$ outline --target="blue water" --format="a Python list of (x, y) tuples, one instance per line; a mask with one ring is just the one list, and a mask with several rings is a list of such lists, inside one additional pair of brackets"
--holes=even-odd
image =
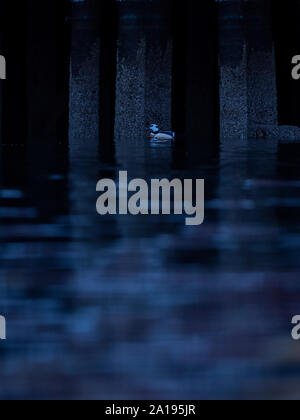
[[(300, 144), (285, 144), (269, 141), (227, 142), (222, 145), (217, 157), (191, 165), (189, 155), (180, 143), (152, 143), (147, 140), (117, 143), (114, 160), (104, 163), (95, 151), (82, 148), (3, 149), (0, 170), (0, 313), (7, 318), (7, 341), (0, 342), (0, 399), (201, 399), (300, 398), (300, 343), (291, 340), (291, 318), (300, 312), (300, 217)], [(201, 227), (185, 227), (184, 216), (99, 217), (96, 213), (96, 183), (102, 177), (116, 177), (120, 169), (127, 169), (131, 177), (206, 178), (206, 219)]]

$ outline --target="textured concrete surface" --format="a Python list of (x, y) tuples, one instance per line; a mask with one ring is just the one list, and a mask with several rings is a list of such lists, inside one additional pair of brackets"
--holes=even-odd
[(118, 44), (117, 67), (116, 98), (115, 133), (116, 140), (126, 137), (144, 138), (147, 132), (147, 127), (154, 123), (166, 130), (171, 129), (172, 87), (172, 44), (168, 28), (163, 16), (158, 13), (148, 2), (142, 2), (138, 5), (134, 2), (125, 2), (120, 10), (120, 27)]
[(69, 126), (69, 140), (71, 149), (80, 148), (83, 153), (88, 149), (92, 149), (98, 152), (99, 138), (99, 115), (100, 111), (99, 107), (100, 49), (100, 40), (99, 38), (97, 17), (98, 11), (96, 3), (94, 0), (87, 3), (74, 3), (72, 13), (72, 37), (70, 67), (70, 103)]
[(247, 79), (248, 109), (248, 127), (265, 124), (268, 125), (277, 125), (278, 120), (277, 103), (276, 74), (275, 76), (275, 61), (274, 50), (270, 51), (256, 51), (250, 50), (248, 53)]
[(221, 130), (221, 138), (229, 138), (244, 139), (247, 137), (248, 123), (248, 112), (247, 89), (247, 76), (246, 53), (246, 48), (244, 48), (242, 59), (238, 65), (222, 65), (220, 69), (220, 108)]
[(154, 123), (165, 129), (171, 129), (171, 89), (172, 85), (171, 66), (172, 48), (170, 42), (165, 51), (147, 50), (147, 40), (144, 38), (139, 41), (135, 56), (130, 56), (124, 55), (119, 51), (118, 55), (117, 70), (116, 99), (115, 138), (117, 139), (121, 137), (143, 137), (146, 133), (145, 129)]
[(279, 126), (278, 119), (278, 113), (275, 54), (272, 34), (270, 1), (266, 0), (261, 1), (253, 0), (247, 2), (237, 0), (233, 1), (219, 1), (220, 35), (220, 73), (221, 137), (234, 139), (257, 138), (276, 138), (282, 140), (300, 140), (300, 129), (296, 127), (284, 126)]
[(220, 50), (220, 112), (221, 138), (228, 138), (243, 139), (247, 138), (248, 116), (247, 85), (247, 57), (246, 38), (243, 5), (241, 1), (219, 2), (219, 28)]
[(87, 146), (92, 143), (97, 144), (99, 139), (99, 59), (100, 41), (96, 40), (90, 48), (86, 58), (74, 72), (74, 61), (78, 60), (75, 56), (71, 58), (70, 87), (70, 126), (69, 130), (70, 144)]

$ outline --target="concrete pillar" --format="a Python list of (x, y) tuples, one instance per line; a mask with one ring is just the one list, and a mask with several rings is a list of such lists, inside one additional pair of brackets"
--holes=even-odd
[(100, 43), (98, 23), (99, 23), (99, 2), (95, 0), (76, 1), (72, 0), (71, 23), (71, 53), (70, 76), (70, 89), (69, 140), (71, 151), (77, 150), (79, 154), (89, 152), (96, 154), (98, 153), (99, 137), (99, 88), (100, 66)]
[(119, 32), (117, 66), (116, 101), (115, 134), (116, 140), (123, 138), (133, 138), (144, 139), (148, 128), (151, 124), (155, 123), (165, 130), (171, 129), (172, 73), (172, 45), (168, 17), (170, 13), (169, 1), (149, 0), (127, 0), (119, 2)]
[(100, 28), (100, 40), (101, 44), (100, 57), (100, 121), (100, 157), (101, 161), (107, 164), (114, 164), (115, 153), (114, 136), (115, 108), (116, 81), (117, 51), (118, 16), (117, 9), (118, 9), (116, 0), (100, 1), (100, 20), (99, 24)]
[(190, 157), (197, 160), (204, 155), (206, 151), (212, 152), (215, 145), (219, 143), (219, 81), (218, 58), (218, 20), (217, 7), (214, 0), (203, 0), (200, 2), (189, 0), (187, 2), (187, 102), (186, 111), (187, 133), (190, 146)]
[(274, 46), (272, 34), (272, 12), (270, 0), (228, 0), (219, 2), (220, 29), (221, 101), (221, 138), (245, 139), (250, 137), (259, 138), (276, 137), (280, 136), (278, 124), (276, 69)]
[[(3, 132), (2, 128), (3, 116), (3, 91), (5, 80), (0, 80), (0, 145), (2, 142)], [(0, 49), (2, 55), (3, 53), (4, 48), (3, 41), (3, 34), (0, 30)]]
[(37, 0), (24, 0), (19, 6), (16, 14), (16, 5), (5, 1), (1, 7), (0, 27), (1, 53), (5, 56), (7, 64), (7, 80), (1, 83), (1, 100), (3, 104), (2, 113), (3, 123), (1, 129), (3, 144), (26, 144), (28, 139), (30, 143), (50, 141), (57, 141), (57, 124), (62, 114), (66, 114), (67, 104), (67, 95), (61, 92), (60, 85), (60, 78), (67, 73), (60, 65), (61, 61), (67, 62), (68, 52), (63, 50), (59, 58), (58, 48), (63, 49), (65, 44), (64, 34), (65, 26), (65, 6), (68, 0), (55, 0), (42, 3)]
[(219, 9), (220, 70), (220, 98), (221, 138), (246, 139), (248, 128), (248, 109), (247, 86), (247, 54), (245, 25), (244, 2), (241, 0), (229, 0), (225, 1), (218, 1)]
[(56, 109), (57, 131), (56, 129), (57, 137), (57, 141), (61, 144), (68, 145), (69, 117), (69, 89), (70, 67), (70, 45), (71, 41), (70, 30), (71, 29), (69, 19), (71, 8), (71, 4), (69, 0), (56, 0), (56, 31), (57, 35), (56, 37), (57, 41), (56, 45), (57, 53), (56, 51), (57, 67), (57, 102)]
[(299, 25), (300, 15), (300, 0), (290, 0), (283, 5), (279, 2), (272, 2), (273, 18), (273, 24), (277, 67), (278, 104), (279, 122), (280, 125), (291, 125), (300, 127), (300, 83), (291, 77), (291, 63), (292, 57), (299, 55), (300, 47), (299, 43), (300, 35), (300, 29)]
[(27, 68), (28, 66), (27, 98), (28, 136), (29, 142), (35, 142), (56, 141), (56, 127), (58, 115), (56, 113), (59, 108), (57, 90), (57, 45), (59, 41), (57, 37), (56, 23), (57, 15), (57, 1), (40, 2), (39, 0), (28, 0), (27, 25), (28, 41)]
[(272, 34), (271, 0), (251, 0), (246, 3), (247, 55), (248, 110), (248, 126), (250, 131), (249, 135), (253, 134), (251, 129), (257, 130), (261, 126), (269, 126), (274, 127), (278, 124), (277, 102), (276, 71), (274, 45)]
[[(100, 41), (101, 35), (100, 20), (101, 4), (110, 0), (90, 0), (78, 1), (72, 0), (71, 4), (72, 8), (70, 16), (71, 36), (70, 78), (69, 121), (69, 145), (70, 181), (72, 185), (71, 207), (70, 212), (73, 216), (72, 227), (72, 240), (83, 244), (82, 239), (88, 238), (91, 242), (95, 238), (99, 240), (104, 224), (100, 222), (95, 209), (95, 195), (96, 183), (99, 178), (99, 152), (100, 126), (99, 121), (100, 111), (100, 77), (101, 49)], [(85, 247), (79, 246), (79, 251), (83, 259), (88, 258), (87, 253), (91, 252)]]
[[(289, 80), (288, 84), (291, 86), (292, 80), (290, 67), (287, 74), (282, 74), (276, 65), (274, 38), (276, 41), (276, 23), (274, 20), (274, 3), (270, 0), (252, 0), (245, 2), (247, 29), (247, 50), (248, 58), (247, 73), (248, 95), (248, 138), (275, 138), (281, 141), (300, 139), (300, 128), (296, 127), (297, 121), (294, 117), (298, 112), (298, 106), (294, 115), (292, 110), (295, 97), (294, 85), (290, 91), (292, 93), (285, 102), (285, 105), (290, 104), (286, 109), (286, 114), (288, 117), (285, 121), (279, 118), (278, 109), (278, 87), (281, 87), (282, 80)], [(298, 22), (293, 15), (297, 16), (297, 7), (290, 7), (294, 5), (290, 4), (280, 8), (277, 25), (282, 25), (284, 19), (286, 25), (281, 30), (281, 35), (283, 40), (287, 34), (286, 29), (289, 25), (289, 20), (295, 22), (295, 26), (298, 27)], [(291, 58), (286, 55), (288, 49), (288, 45), (294, 45), (296, 52), (298, 44), (297, 40), (298, 38), (297, 30), (295, 30), (295, 40), (292, 35), (286, 45), (285, 54), (276, 58), (281, 63), (286, 62), (286, 66), (291, 66)], [(289, 16), (287, 20), (282, 18), (287, 15)]]
[(0, 82), (1, 88), (1, 100), (3, 105), (1, 115), (2, 119), (1, 130), (1, 143), (6, 145), (21, 144), (26, 143), (27, 137), (27, 40), (27, 14), (28, 0), (16, 4), (12, 2), (1, 2), (0, 28), (1, 48), (1, 54), (6, 57), (7, 65), (7, 80)]

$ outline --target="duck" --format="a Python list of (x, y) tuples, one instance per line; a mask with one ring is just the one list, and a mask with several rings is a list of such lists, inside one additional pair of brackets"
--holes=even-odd
[(154, 124), (152, 124), (149, 129), (150, 129), (150, 136), (152, 139), (159, 140), (173, 141), (175, 138), (175, 133), (171, 131), (163, 131), (159, 129), (158, 125)]

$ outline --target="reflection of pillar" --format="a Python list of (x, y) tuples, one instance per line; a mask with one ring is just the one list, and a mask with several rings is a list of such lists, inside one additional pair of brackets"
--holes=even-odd
[(79, 2), (72, 1), (72, 14), (71, 18), (72, 26), (71, 54), (70, 77), (70, 106), (69, 139), (71, 150), (75, 149), (85, 151), (92, 149), (94, 153), (98, 153), (99, 133), (99, 85), (100, 45), (98, 25), (98, 9), (99, 5), (97, 0), (87, 0)]
[(155, 123), (166, 129), (171, 129), (172, 48), (168, 20), (169, 1), (128, 0), (119, 2), (120, 25), (119, 32), (119, 40), (117, 72), (115, 138), (144, 138), (149, 125)]
[[(218, 246), (220, 250), (219, 272), (226, 273), (240, 272), (241, 278), (245, 275), (249, 275), (249, 270), (256, 270), (258, 273), (261, 269), (260, 263), (265, 267), (274, 264), (274, 254), (269, 251), (275, 249), (281, 225), (277, 223), (275, 207), (266, 205), (270, 195), (269, 188), (264, 187), (264, 183), (268, 184), (276, 176), (278, 152), (278, 142), (272, 140), (265, 142), (250, 139), (243, 142), (237, 142), (233, 140), (223, 140), (220, 155), (220, 168), (218, 195), (219, 200), (214, 204), (219, 212), (218, 239)], [(271, 194), (276, 195), (276, 191)]]

